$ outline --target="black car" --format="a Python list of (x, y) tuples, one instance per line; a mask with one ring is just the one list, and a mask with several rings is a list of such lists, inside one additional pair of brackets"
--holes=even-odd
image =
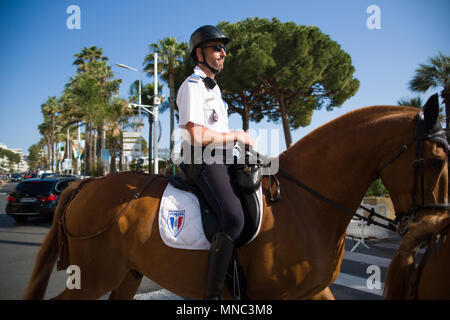
[(22, 180), (22, 175), (18, 173), (13, 173), (10, 180), (12, 182), (17, 182)]
[(26, 174), (25, 173), (24, 179), (29, 179), (38, 177), (38, 176), (37, 172), (30, 172)]
[(18, 222), (25, 222), (29, 216), (53, 216), (57, 204), (61, 193), (68, 186), (69, 182), (76, 180), (76, 177), (57, 177), (53, 178), (40, 179), (38, 178), (29, 179), (19, 182), (13, 192), (8, 195), (6, 210), (7, 215), (13, 218)]

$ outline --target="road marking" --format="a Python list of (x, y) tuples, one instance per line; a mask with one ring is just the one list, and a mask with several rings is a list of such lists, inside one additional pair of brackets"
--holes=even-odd
[(15, 212), (14, 215), (38, 215), (41, 213), (37, 212)]
[(367, 279), (359, 277), (344, 273), (341, 272), (338, 277), (335, 281), (334, 284), (335, 284), (351, 288), (360, 291), (380, 296), (382, 296), (384, 285), (381, 281), (380, 285), (381, 289), (369, 289), (367, 286)]
[[(384, 285), (384, 283), (380, 283), (380, 289), (369, 289), (367, 286), (367, 279), (365, 278), (355, 276), (341, 272), (338, 277), (335, 281), (334, 284), (347, 287), (352, 289), (379, 296), (382, 296)], [(139, 293), (134, 296), (134, 300), (184, 300), (186, 299), (173, 293), (165, 289), (158, 290), (145, 293)]]
[(165, 289), (161, 289), (155, 291), (144, 293), (136, 294), (133, 299), (136, 300), (186, 300), (186, 298), (177, 295)]
[[(360, 277), (341, 272), (335, 281), (334, 284), (347, 287), (356, 290), (371, 294), (376, 295), (381, 297), (383, 293), (384, 283), (380, 282), (380, 289), (371, 289), (367, 287), (367, 278)], [(354, 252), (344, 251), (344, 260), (347, 260), (366, 263), (372, 265), (376, 265), (387, 268), (391, 261), (391, 259), (375, 256)], [(179, 300), (183, 298), (174, 294), (167, 290), (163, 289), (156, 291), (138, 294), (133, 298), (136, 300)], [(387, 247), (391, 249), (391, 246)]]
[(384, 248), (397, 250), (400, 244), (401, 243), (374, 243), (376, 244), (372, 244), (375, 246)]
[[(389, 249), (393, 249), (397, 251), (399, 247), (400, 244), (398, 242), (397, 244), (391, 243), (374, 243), (376, 244), (372, 244), (375, 246)], [(423, 253), (425, 252), (425, 248), (420, 248), (419, 250), (418, 248), (418, 253), (424, 254)]]
[(387, 268), (389, 265), (391, 261), (391, 259), (384, 258), (360, 253), (354, 252), (345, 251), (344, 256), (344, 260), (349, 260), (357, 262), (363, 262), (372, 265), (378, 265), (378, 266)]

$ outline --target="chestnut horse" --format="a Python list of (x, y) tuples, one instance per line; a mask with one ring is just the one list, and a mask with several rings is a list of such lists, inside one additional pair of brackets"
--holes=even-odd
[[(52, 226), (39, 252), (24, 299), (42, 299), (51, 273), (58, 256), (58, 239), (62, 239), (57, 218), (65, 211), (67, 233), (84, 237), (67, 237), (69, 263), (81, 267), (81, 289), (65, 289), (56, 299), (96, 299), (111, 291), (110, 299), (131, 299), (136, 293), (143, 275), (175, 294), (200, 300), (204, 295), (208, 252), (201, 250), (184, 250), (167, 247), (159, 236), (158, 213), (161, 196), (168, 182), (166, 177), (125, 172), (87, 181), (75, 195), (74, 187), (66, 189), (62, 195)], [(349, 113), (315, 130), (279, 155), (279, 167), (328, 198), (353, 211), (357, 209), (370, 184), (379, 176), (379, 169), (387, 162), (391, 162), (380, 173), (383, 182), (390, 192), (397, 213), (408, 211), (412, 205), (411, 195), (414, 189), (415, 142), (397, 158), (398, 151), (414, 137), (418, 111), (414, 108), (390, 106), (376, 106), (363, 108)], [(259, 235), (250, 243), (238, 249), (238, 257), (246, 278), (246, 293), (250, 299), (334, 299), (329, 287), (338, 276), (343, 258), (346, 229), (352, 217), (301, 188), (283, 175), (277, 174), (281, 189), (281, 200), (274, 203), (269, 202), (268, 178), (263, 179), (264, 213)], [(427, 141), (424, 145), (426, 167), (424, 191), (426, 203), (442, 203), (447, 201), (447, 154), (439, 143)], [(421, 212), (436, 215), (444, 213), (438, 210), (428, 210)], [(437, 114), (427, 121), (437, 122)], [(224, 289), (224, 297), (230, 297), (228, 290)], [(138, 190), (139, 195), (130, 203)]]

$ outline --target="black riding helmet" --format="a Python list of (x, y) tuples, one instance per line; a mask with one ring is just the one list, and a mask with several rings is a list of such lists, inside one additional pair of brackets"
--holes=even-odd
[[(199, 63), (196, 54), (196, 49), (203, 44), (207, 42), (214, 41), (221, 41), (226, 45), (232, 40), (226, 36), (223, 31), (216, 27), (211, 25), (206, 25), (201, 27), (194, 31), (190, 38), (190, 56), (194, 61), (195, 63)], [(218, 73), (218, 70), (214, 69), (207, 64), (204, 53), (202, 48), (204, 64), (214, 73)]]

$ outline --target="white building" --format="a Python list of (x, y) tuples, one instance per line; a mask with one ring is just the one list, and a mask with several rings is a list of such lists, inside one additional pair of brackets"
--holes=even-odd
[[(28, 156), (29, 155), (25, 155), (21, 149), (9, 149), (5, 144), (0, 142), (0, 148), (11, 151), (15, 153), (19, 154), (21, 159), (19, 163), (12, 166), (12, 171), (15, 172), (25, 172), (29, 171), (29, 167), (27, 162)], [(0, 171), (7, 172), (9, 172), (9, 162), (8, 158), (4, 156), (0, 158)]]

